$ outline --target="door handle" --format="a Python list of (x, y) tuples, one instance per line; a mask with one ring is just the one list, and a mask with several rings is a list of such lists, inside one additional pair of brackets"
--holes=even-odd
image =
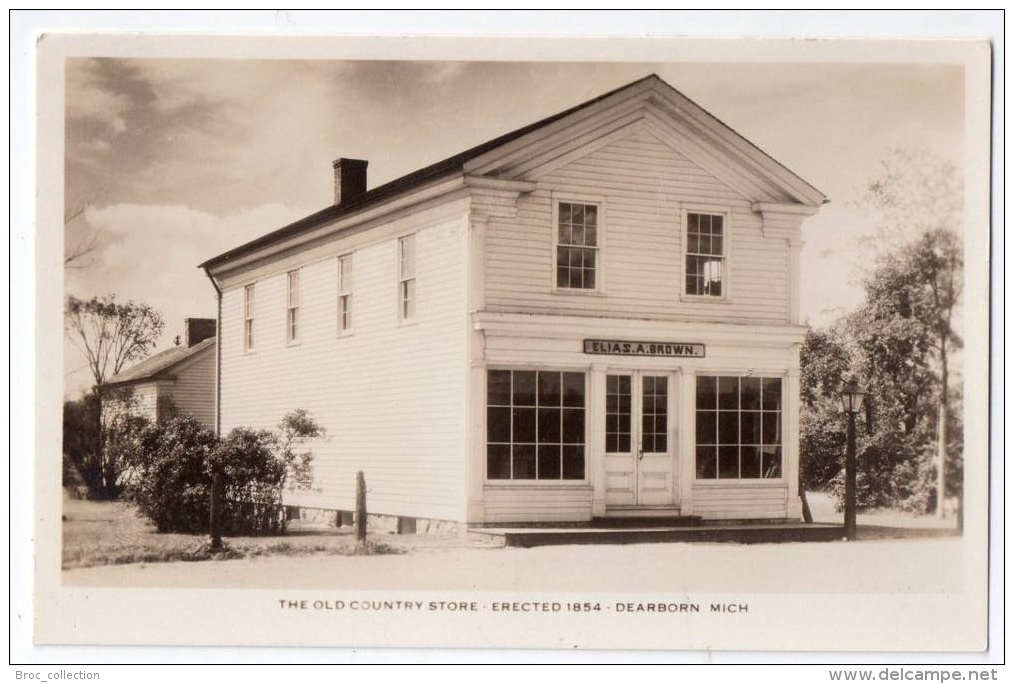
[(640, 461), (644, 458), (643, 446), (639, 444), (638, 453), (638, 461)]

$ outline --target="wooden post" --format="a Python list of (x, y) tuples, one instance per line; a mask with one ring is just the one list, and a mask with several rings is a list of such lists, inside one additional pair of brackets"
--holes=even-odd
[(366, 540), (366, 530), (367, 526), (366, 521), (366, 492), (365, 479), (363, 471), (357, 472), (356, 487), (355, 531), (357, 543), (364, 543)]
[(216, 469), (213, 474), (211, 494), (210, 515), (211, 551), (220, 551), (222, 548), (221, 521), (223, 492), (224, 486), (223, 477), (220, 470)]

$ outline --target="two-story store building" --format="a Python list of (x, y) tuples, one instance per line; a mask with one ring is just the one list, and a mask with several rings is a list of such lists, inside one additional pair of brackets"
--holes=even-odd
[(610, 516), (696, 515), (708, 519), (800, 519), (798, 489), (799, 351), (805, 332), (799, 318), (800, 224), (826, 201), (824, 195), (657, 77), (653, 75), (368, 191), (365, 160), (336, 160), (334, 205), (201, 264), (219, 293), (218, 424), (223, 433), (238, 425), (271, 428), (289, 410), (305, 407), (328, 431), (327, 438), (311, 445), (315, 456), (313, 487), (288, 499), (290, 505), (337, 510), (353, 508), (355, 472), (365, 471), (371, 513), (474, 524), (581, 521)]

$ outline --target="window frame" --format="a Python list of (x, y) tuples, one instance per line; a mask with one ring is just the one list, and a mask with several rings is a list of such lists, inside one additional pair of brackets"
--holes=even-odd
[(249, 283), (244, 285), (243, 296), (243, 349), (244, 353), (252, 353), (255, 349), (255, 339), (254, 334), (255, 330), (256, 296), (256, 283)]
[[(396, 242), (396, 257), (397, 263), (396, 267), (397, 283), (396, 295), (397, 317), (399, 324), (410, 324), (417, 320), (418, 316), (418, 246), (417, 233), (414, 232), (398, 236)], [(404, 271), (404, 265), (406, 261), (403, 255), (403, 245), (410, 241), (412, 247), (410, 263), (411, 267), (411, 275), (407, 277)], [(411, 297), (405, 297), (405, 288), (411, 283)], [(406, 300), (411, 303), (411, 311), (407, 313), (405, 305)]]
[[(730, 256), (732, 239), (731, 220), (731, 208), (723, 206), (694, 204), (681, 207), (681, 254), (679, 288), (681, 301), (692, 302), (721, 302), (730, 300), (731, 284)], [(687, 261), (690, 254), (688, 250), (689, 242), (689, 217), (692, 214), (722, 217), (722, 252), (721, 256), (722, 270), (721, 282), (722, 286), (722, 295), (698, 294), (692, 294), (687, 291)]]
[[(588, 487), (590, 483), (593, 453), (593, 448), (590, 442), (593, 418), (590, 414), (591, 371), (585, 367), (560, 366), (549, 368), (520, 364), (498, 365), (487, 366), (484, 370), (482, 386), (483, 402), (482, 434), (483, 454), (483, 477), (484, 487)], [(490, 433), (488, 416), (491, 406), (489, 402), (489, 372), (500, 372), (567, 373), (581, 374), (584, 380), (583, 395), (584, 428), (583, 433), (583, 476), (579, 478), (566, 479), (562, 477), (562, 463), (560, 479), (539, 479), (536, 469), (536, 477), (529, 479), (520, 479), (508, 478), (498, 479), (489, 477), (489, 457)], [(510, 409), (513, 414), (514, 407), (512, 395)], [(505, 408), (498, 404), (492, 408)], [(509, 444), (513, 445), (513, 433)], [(535, 441), (536, 449), (539, 443)], [(561, 433), (561, 446), (563, 445)]]
[[(301, 323), (300, 317), (301, 299), (301, 267), (286, 271), (286, 341), (289, 346), (299, 344), (301, 337), (300, 333)], [(293, 281), (295, 281), (295, 298), (293, 298)]]
[[(604, 197), (598, 196), (563, 193), (553, 193), (552, 200), (551, 218), (552, 230), (551, 238), (552, 244), (550, 270), (550, 279), (551, 293), (560, 294), (586, 296), (599, 296), (605, 294), (605, 268), (606, 258), (605, 254), (606, 218), (607, 203)], [(576, 204), (596, 206), (595, 288), (562, 287), (558, 285), (557, 259), (561, 247), (569, 247), (574, 245), (561, 245), (559, 219), (561, 204)]]
[[(342, 336), (351, 335), (354, 329), (354, 294), (355, 252), (350, 252), (339, 255), (336, 259), (337, 292), (336, 315), (337, 335)], [(347, 290), (343, 288), (343, 284), (346, 279), (346, 263), (348, 267)]]
[[(788, 378), (784, 372), (758, 372), (747, 375), (733, 370), (717, 371), (706, 371), (702, 370), (691, 376), (694, 393), (693, 410), (693, 445), (691, 453), (693, 458), (693, 466), (692, 470), (694, 483), (705, 486), (720, 486), (724, 484), (762, 485), (769, 484), (783, 485), (787, 482), (785, 469), (787, 454), (787, 446), (786, 442), (788, 413), (787, 402)], [(709, 378), (713, 379), (732, 378), (739, 380), (740, 384), (737, 413), (739, 423), (742, 419), (742, 379), (755, 378), (759, 380), (763, 389), (764, 380), (778, 380), (780, 384), (780, 404), (777, 410), (779, 417), (777, 426), (779, 457), (779, 475), (775, 477), (721, 477), (718, 463), (716, 461), (716, 477), (698, 477), (698, 449), (697, 418), (700, 410), (697, 401), (697, 384), (699, 378)], [(777, 412), (763, 409), (763, 402), (756, 412), (762, 414)], [(744, 445), (742, 441), (742, 435), (739, 435), (736, 446), (741, 449)], [(742, 475), (742, 453), (739, 457), (739, 471)], [(762, 439), (761, 444), (752, 443), (745, 446), (765, 446)], [(713, 446), (717, 449), (723, 444), (717, 441)], [(716, 414), (721, 410), (716, 408)]]

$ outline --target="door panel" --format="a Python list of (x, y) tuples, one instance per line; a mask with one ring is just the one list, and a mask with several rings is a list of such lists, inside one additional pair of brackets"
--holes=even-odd
[(606, 492), (606, 506), (632, 506), (637, 504), (636, 456), (635, 441), (633, 430), (633, 377), (630, 373), (619, 375), (606, 375), (606, 446), (605, 450)]
[(672, 504), (672, 460), (669, 448), (669, 394), (668, 377), (664, 376), (642, 375), (640, 379), (641, 390), (640, 413), (640, 452), (638, 456), (638, 505), (657, 506)]
[(671, 443), (670, 390), (668, 376), (636, 372), (606, 376), (606, 507), (671, 506), (674, 502), (674, 468), (673, 447)]

